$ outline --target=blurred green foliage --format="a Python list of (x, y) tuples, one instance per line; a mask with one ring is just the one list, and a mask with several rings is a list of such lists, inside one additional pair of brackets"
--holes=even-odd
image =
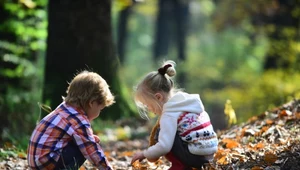
[[(231, 0), (225, 0), (218, 4), (211, 0), (200, 0), (198, 1), (190, 1), (190, 22), (187, 40), (187, 59), (183, 62), (177, 60), (177, 54), (176, 39), (172, 39), (172, 46), (168, 55), (162, 59), (172, 59), (178, 62), (177, 72), (185, 72), (187, 81), (184, 88), (189, 92), (200, 94), (206, 108), (210, 114), (223, 115), (224, 105), (227, 99), (231, 100), (239, 123), (245, 121), (250, 117), (258, 114), (296, 98), (300, 98), (300, 88), (299, 56), (300, 50), (299, 31), (293, 27), (278, 26), (273, 23), (261, 25), (254, 25), (250, 20), (265, 8), (274, 10), (277, 6), (267, 1), (236, 1), (233, 9)], [(44, 55), (46, 48), (47, 24), (47, 0), (25, 1), (6, 0), (0, 2), (2, 8), (0, 30), (0, 76), (1, 80), (0, 87), (0, 112), (2, 125), (0, 142), (9, 141), (26, 148), (29, 137), (39, 116), (40, 111), (37, 103), (41, 100), (44, 69)], [(143, 75), (158, 68), (161, 61), (153, 61), (152, 56), (157, 8), (157, 0), (136, 3), (130, 16), (128, 26), (128, 37), (126, 45), (126, 61), (120, 69), (119, 75), (123, 85), (122, 91), (131, 107), (135, 108), (132, 96), (133, 88)], [(267, 55), (278, 54), (280, 63), (290, 63), (288, 67), (265, 70), (264, 65)], [(113, 2), (112, 19), (115, 38), (117, 28), (118, 12), (125, 7), (132, 4), (126, 0), (121, 0)], [(115, 128), (114, 122), (102, 122), (100, 120), (92, 124), (97, 133), (102, 133), (102, 129), (110, 127)], [(299, 6), (290, 12), (291, 16), (299, 16)], [(277, 35), (282, 38), (274, 39), (273, 34)], [(215, 108), (221, 112), (212, 113)]]
[(0, 43), (0, 77), (2, 81), (0, 85), (1, 96), (0, 97), (1, 131), (1, 138), (0, 142), (9, 141), (21, 145), (24, 149), (27, 145), (29, 136), (35, 125), (39, 112), (39, 108), (37, 104), (40, 100), (42, 89), (44, 54), (46, 46), (45, 40), (47, 33), (46, 26), (47, 28), (47, 12), (45, 9), (47, 1), (45, 0), (39, 0), (34, 2), (30, 1), (18, 1), (9, 0), (5, 1), (1, 1), (2, 14), (1, 18), (0, 31), (1, 36)]
[[(253, 4), (258, 7), (263, 5), (263, 8), (275, 8), (272, 3), (266, 1), (262, 2), (242, 1), (237, 2), (233, 8), (232, 1), (223, 1), (216, 5), (213, 1), (207, 0), (191, 2), (190, 9), (190, 22), (187, 40), (187, 60), (183, 62), (176, 60), (177, 52), (175, 44), (176, 39), (172, 39), (173, 43), (169, 55), (164, 57), (162, 60), (172, 59), (178, 62), (177, 71), (186, 73), (187, 81), (184, 88), (188, 92), (200, 94), (206, 108), (210, 114), (215, 114), (214, 118), (224, 114), (224, 105), (227, 99), (231, 100), (236, 113), (238, 122), (240, 123), (245, 121), (252, 116), (260, 114), (267, 110), (280, 105), (300, 96), (300, 92), (299, 53), (300, 55), (299, 46), (299, 28), (279, 26), (272, 24), (253, 25), (251, 17), (264, 10), (256, 11), (258, 9), (247, 9)], [(128, 29), (130, 35), (127, 41), (127, 59), (121, 72), (124, 80), (128, 86), (130, 90), (143, 75), (151, 71), (157, 70), (161, 61), (151, 61), (154, 38), (156, 14), (151, 12), (158, 7), (152, 3), (145, 2), (135, 5), (130, 18)], [(277, 68), (265, 70), (264, 65), (267, 57), (273, 53), (277, 54), (279, 63), (284, 63), (287, 59), (290, 66), (282, 68), (279, 64)], [(271, 36), (275, 30), (279, 30), (278, 32), (283, 39), (275, 39)], [(209, 112), (216, 109), (218, 112)]]

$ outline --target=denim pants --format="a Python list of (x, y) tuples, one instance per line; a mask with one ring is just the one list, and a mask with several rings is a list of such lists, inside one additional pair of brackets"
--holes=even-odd
[(72, 140), (67, 145), (63, 150), (59, 160), (56, 165), (55, 170), (64, 170), (64, 169), (68, 170), (79, 169), (81, 166), (85, 161), (86, 160), (76, 143)]

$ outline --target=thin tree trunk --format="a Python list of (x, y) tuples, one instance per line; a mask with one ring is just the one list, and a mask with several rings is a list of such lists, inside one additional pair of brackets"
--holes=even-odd
[(131, 13), (132, 7), (133, 6), (129, 6), (124, 9), (120, 11), (118, 25), (118, 39), (117, 43), (118, 53), (119, 59), (121, 64), (124, 64), (126, 56), (126, 42), (128, 33), (127, 29), (129, 17)]
[[(154, 61), (159, 61), (157, 60), (169, 58), (168, 54), (169, 52), (169, 48), (171, 45), (175, 45), (177, 49), (177, 54), (178, 62), (184, 62), (186, 58), (186, 37), (188, 26), (189, 15), (189, 11), (188, 2), (183, 1), (179, 0), (159, 0), (158, 8), (159, 8), (157, 17), (156, 30), (154, 48)], [(186, 76), (186, 72), (180, 71), (177, 77), (178, 82), (181, 87), (185, 87)]]
[(173, 0), (159, 0), (158, 7), (158, 12), (156, 24), (155, 42), (154, 45), (154, 61), (158, 61), (157, 60), (167, 56), (168, 55), (170, 34), (172, 31), (172, 26), (171, 26), (173, 18), (172, 16), (172, 12), (173, 8), (172, 6)]

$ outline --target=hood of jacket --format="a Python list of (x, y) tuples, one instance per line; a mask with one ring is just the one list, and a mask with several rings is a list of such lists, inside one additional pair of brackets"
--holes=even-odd
[(187, 112), (196, 113), (200, 113), (204, 111), (204, 107), (199, 95), (200, 94), (190, 94), (183, 92), (177, 92), (176, 94), (169, 99), (167, 103), (164, 104), (163, 108), (163, 112)]

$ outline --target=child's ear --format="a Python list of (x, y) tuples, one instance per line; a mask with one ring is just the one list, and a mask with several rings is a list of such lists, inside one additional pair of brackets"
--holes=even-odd
[(89, 107), (91, 108), (93, 104), (93, 100), (90, 100), (88, 104)]
[(163, 95), (160, 93), (156, 93), (155, 96), (156, 99), (160, 101), (163, 101)]

